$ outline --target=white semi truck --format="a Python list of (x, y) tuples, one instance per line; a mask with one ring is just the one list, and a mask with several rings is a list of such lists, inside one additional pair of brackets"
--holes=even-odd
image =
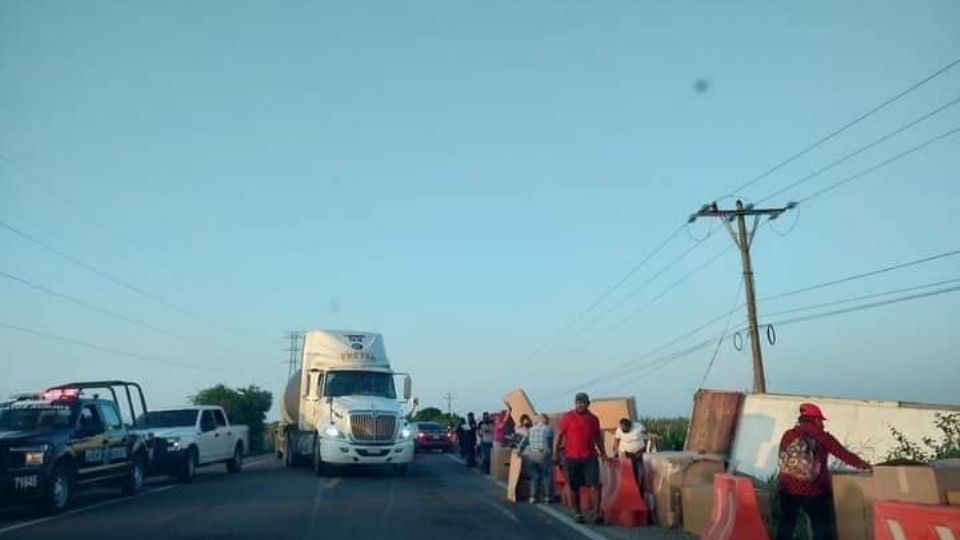
[[(409, 375), (394, 372), (387, 357), (382, 336), (376, 333), (346, 331), (316, 330), (305, 333), (303, 343), (300, 368), (288, 382), (281, 405), (282, 420), (275, 433), (277, 454), (290, 467), (310, 463), (318, 476), (327, 475), (335, 465), (390, 465), (399, 476), (405, 474), (414, 454), (414, 434), (407, 425), (405, 407), (411, 403), (412, 382)], [(398, 398), (394, 380), (403, 378), (403, 396)]]

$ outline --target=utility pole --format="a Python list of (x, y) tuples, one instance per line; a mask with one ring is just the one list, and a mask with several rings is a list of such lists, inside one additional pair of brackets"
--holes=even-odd
[[(719, 217), (740, 250), (743, 270), (743, 276), (748, 314), (748, 328), (752, 352), (754, 384), (754, 392), (760, 394), (766, 393), (766, 383), (759, 334), (753, 271), (751, 261), (750, 250), (761, 216), (768, 216), (770, 220), (775, 219), (785, 212), (794, 208), (797, 204), (792, 202), (781, 208), (754, 208), (753, 205), (744, 206), (741, 200), (737, 200), (735, 209), (725, 210), (719, 209), (716, 202), (705, 205), (697, 212), (691, 215), (688, 221), (690, 224), (700, 217)], [(749, 231), (746, 222), (747, 215), (754, 218)], [(730, 224), (734, 219), (738, 223), (736, 232)]]
[(447, 402), (447, 413), (448, 417), (452, 416), (452, 401), (454, 400), (454, 396), (449, 392), (444, 396), (444, 398)]
[(288, 364), (288, 380), (292, 377), (297, 365), (300, 361), (301, 341), (304, 333), (297, 331), (291, 331), (286, 335), (290, 342), (287, 349), (285, 349), (289, 354), (288, 360), (284, 362)]

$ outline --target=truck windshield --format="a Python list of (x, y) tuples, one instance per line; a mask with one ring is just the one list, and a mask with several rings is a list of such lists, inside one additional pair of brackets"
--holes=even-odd
[(158, 411), (149, 412), (147, 415), (147, 426), (151, 428), (193, 427), (196, 423), (197, 415), (197, 410), (185, 409), (180, 410)]
[(48, 405), (39, 405), (37, 406), (11, 406), (0, 409), (0, 431), (20, 431), (71, 428), (75, 423), (74, 409), (68, 406)]
[(324, 395), (328, 397), (335, 397), (355, 395), (374, 396), (395, 399), (396, 393), (392, 374), (386, 373), (359, 371), (335, 371), (327, 373)]

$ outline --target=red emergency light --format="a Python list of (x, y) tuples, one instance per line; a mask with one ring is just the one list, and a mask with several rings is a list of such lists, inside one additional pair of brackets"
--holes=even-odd
[(54, 388), (45, 391), (41, 395), (41, 399), (49, 401), (54, 401), (75, 400), (79, 398), (81, 390), (76, 388)]

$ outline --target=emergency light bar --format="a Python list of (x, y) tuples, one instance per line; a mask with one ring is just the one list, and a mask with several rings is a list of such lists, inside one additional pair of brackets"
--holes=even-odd
[(77, 388), (54, 388), (45, 391), (40, 395), (41, 399), (49, 401), (74, 400), (78, 399), (81, 392), (81, 390)]

